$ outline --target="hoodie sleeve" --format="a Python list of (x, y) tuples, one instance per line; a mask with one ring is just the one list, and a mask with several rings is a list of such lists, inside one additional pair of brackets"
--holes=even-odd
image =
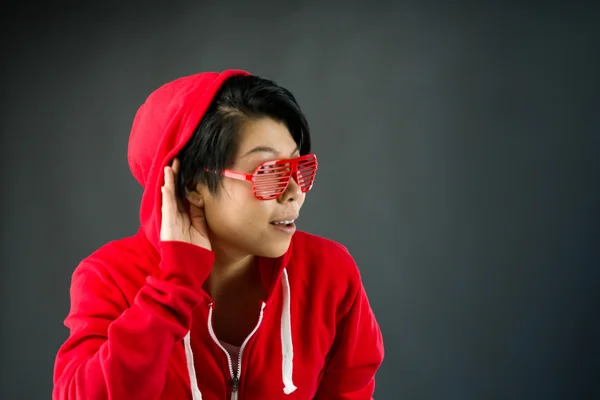
[(349, 285), (355, 289), (351, 297), (349, 310), (339, 321), (336, 328), (336, 336), (329, 354), (328, 358), (315, 399), (320, 400), (371, 400), (375, 389), (375, 375), (383, 360), (384, 352), (382, 335), (370, 305), (359, 276)]
[(123, 295), (107, 274), (90, 261), (82, 263), (73, 275), (71, 287), (71, 310), (64, 324), (70, 329), (70, 335), (58, 352), (55, 364), (53, 400), (96, 399), (158, 399), (164, 389), (168, 360), (174, 345), (186, 335), (191, 326), (192, 311), (201, 301), (200, 288), (211, 270), (215, 254), (196, 245), (180, 242), (162, 242), (160, 271), (147, 277), (145, 285), (140, 289), (130, 307), (126, 305)]

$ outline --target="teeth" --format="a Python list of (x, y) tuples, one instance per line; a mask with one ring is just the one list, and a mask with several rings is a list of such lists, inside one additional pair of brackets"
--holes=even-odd
[(279, 221), (273, 222), (273, 224), (278, 225), (284, 225), (291, 224), (295, 221), (294, 220), (290, 220), (288, 221)]

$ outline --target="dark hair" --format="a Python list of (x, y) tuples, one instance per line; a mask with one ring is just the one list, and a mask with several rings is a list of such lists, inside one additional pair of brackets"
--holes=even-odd
[(178, 196), (183, 197), (186, 189), (194, 189), (198, 183), (205, 183), (212, 194), (216, 194), (218, 185), (222, 180), (221, 171), (232, 165), (239, 143), (239, 134), (244, 123), (248, 121), (268, 117), (286, 125), (298, 147), (301, 155), (310, 153), (311, 146), (309, 125), (294, 96), (289, 91), (270, 80), (255, 76), (235, 76), (226, 80), (216, 95), (191, 138), (178, 155), (181, 165), (177, 187)]

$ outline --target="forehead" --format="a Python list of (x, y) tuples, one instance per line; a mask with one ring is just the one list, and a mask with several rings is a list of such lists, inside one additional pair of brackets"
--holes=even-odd
[(269, 147), (275, 150), (278, 155), (284, 156), (288, 156), (295, 150), (297, 146), (293, 138), (286, 125), (270, 118), (262, 118), (257, 120), (250, 120), (245, 123), (240, 133), (238, 149), (238, 156), (245, 154), (253, 149), (257, 147)]

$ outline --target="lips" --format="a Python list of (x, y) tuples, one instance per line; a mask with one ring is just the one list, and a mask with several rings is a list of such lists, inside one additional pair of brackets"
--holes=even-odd
[(299, 215), (289, 215), (287, 216), (283, 216), (282, 218), (278, 218), (271, 221), (270, 220), (270, 224), (277, 226), (292, 226), (297, 219)]
[(284, 225), (289, 226), (293, 224), (294, 222), (294, 220), (281, 220), (283, 221), (279, 221), (269, 222), (272, 224), (277, 226), (278, 225)]

